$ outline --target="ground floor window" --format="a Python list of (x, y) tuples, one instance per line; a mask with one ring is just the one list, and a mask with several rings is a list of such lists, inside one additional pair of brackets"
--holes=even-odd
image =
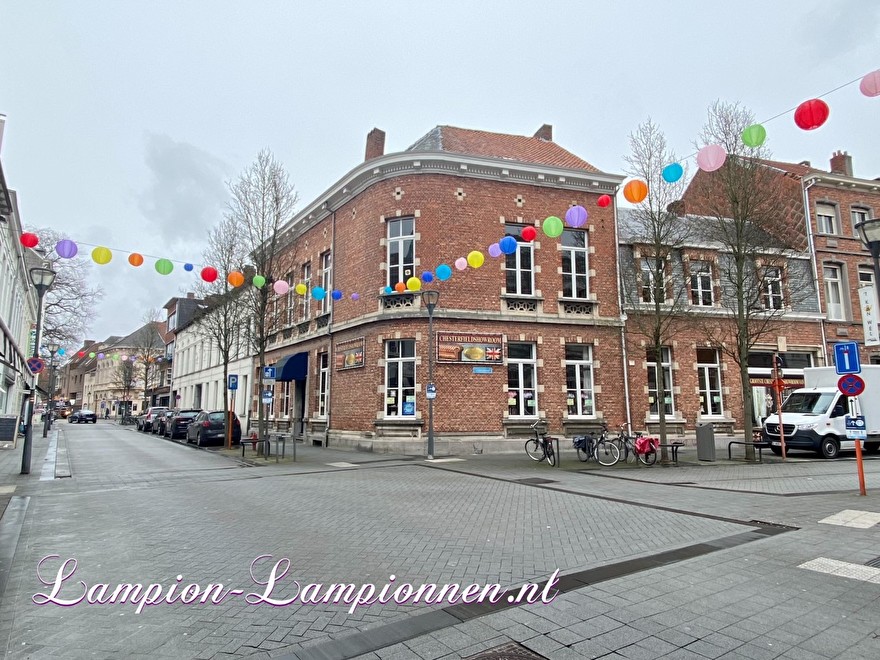
[(697, 348), (697, 365), (699, 384), (701, 412), (702, 416), (723, 416), (723, 404), (718, 350), (709, 348)]
[(595, 417), (595, 405), (593, 387), (593, 375), (592, 346), (583, 344), (567, 344), (565, 348), (565, 359), (567, 394), (567, 408), (569, 416), (588, 417)]
[(327, 418), (327, 398), (329, 390), (329, 360), (327, 352), (319, 354), (319, 387), (318, 410), (318, 418)]
[[(648, 349), (646, 353), (648, 390), (648, 399), (651, 416), (659, 416), (659, 407), (662, 401), (666, 415), (672, 415), (674, 410), (671, 358), (671, 350), (667, 347), (662, 347), (659, 363), (654, 349)], [(662, 370), (664, 385), (662, 395), (658, 392), (660, 370)]]
[(385, 417), (414, 417), (416, 410), (415, 383), (415, 340), (392, 340), (385, 343)]
[(535, 345), (530, 343), (524, 343), (508, 342), (508, 414), (512, 417), (533, 417), (538, 415), (537, 398), (536, 367)]
[(283, 382), (281, 389), (281, 395), (279, 413), (281, 417), (286, 417), (290, 415), (290, 396), (291, 382)]

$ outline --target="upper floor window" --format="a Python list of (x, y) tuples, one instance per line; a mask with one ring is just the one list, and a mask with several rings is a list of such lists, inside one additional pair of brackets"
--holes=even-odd
[(326, 294), (321, 302), (321, 314), (329, 313), (331, 297), (332, 277), (332, 256), (330, 251), (321, 254), (321, 287), (325, 290)]
[(823, 267), (823, 277), (825, 286), (827, 319), (832, 320), (846, 320), (845, 311), (843, 301), (843, 291), (842, 270), (839, 265), (824, 264)]
[(415, 241), (414, 218), (395, 218), (387, 222), (387, 253), (388, 275), (387, 285), (392, 287), (399, 282), (405, 282), (415, 274)]
[(517, 241), (517, 250), (511, 254), (505, 255), (506, 282), (506, 293), (518, 295), (534, 295), (534, 287), (533, 244), (521, 238), (521, 227), (514, 225), (505, 225), (506, 235), (513, 236)]
[(871, 218), (871, 212), (869, 209), (861, 207), (851, 207), (851, 217), (853, 228), (857, 225)]
[(305, 321), (309, 320), (310, 316), (311, 288), (311, 262), (307, 262), (302, 265), (301, 272), (301, 282), (306, 286), (306, 294), (301, 296), (300, 309), (300, 320)]
[(690, 273), (691, 303), (697, 306), (713, 306), (712, 272), (711, 263), (704, 261), (691, 261), (689, 264)]
[(874, 282), (874, 275), (872, 267), (866, 266), (859, 266), (858, 273), (859, 287), (868, 286), (873, 286)]
[(585, 299), (589, 297), (588, 265), (589, 261), (588, 256), (587, 234), (585, 231), (565, 230), (562, 236), (562, 258), (563, 296), (567, 298)]
[(835, 234), (839, 233), (837, 219), (837, 210), (835, 206), (827, 204), (816, 204), (816, 212), (818, 232), (826, 234)]
[(167, 331), (171, 331), (176, 329), (177, 314), (176, 311), (173, 311), (168, 314), (167, 321)]
[(643, 257), (640, 262), (641, 282), (641, 300), (645, 303), (655, 303), (655, 297), (659, 297), (659, 302), (665, 302), (665, 287), (663, 271), (656, 269), (656, 260), (652, 257)]
[(762, 305), (765, 310), (783, 310), (782, 269), (778, 267), (767, 267), (764, 272), (764, 279), (762, 289)]
[(296, 284), (293, 273), (288, 273), (285, 279), (288, 285), (288, 291), (285, 298), (286, 312), (287, 317), (286, 322), (287, 325), (293, 324), (296, 320), (296, 298), (294, 288)]

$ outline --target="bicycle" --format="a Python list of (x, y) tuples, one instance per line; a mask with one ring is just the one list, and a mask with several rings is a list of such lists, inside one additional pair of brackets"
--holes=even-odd
[(531, 427), (536, 437), (528, 439), (525, 443), (525, 450), (528, 456), (533, 460), (539, 462), (545, 459), (551, 467), (555, 466), (557, 458), (552, 442), (557, 439), (546, 435), (546, 428), (538, 429), (538, 425), (542, 425), (542, 420), (537, 420)]
[(603, 429), (598, 438), (594, 438), (593, 435), (575, 436), (573, 440), (573, 447), (576, 449), (579, 460), (586, 463), (591, 457), (600, 464), (607, 467), (615, 465), (620, 459), (620, 453), (619, 449), (613, 442), (608, 440), (607, 435), (607, 425), (603, 424)]
[(635, 435), (629, 435), (625, 430), (626, 424), (621, 424), (618, 435), (612, 442), (616, 444), (618, 448), (623, 454), (623, 459), (627, 464), (632, 464), (638, 461), (645, 465), (653, 465), (657, 459), (657, 446), (660, 441), (656, 438), (645, 436), (643, 432), (636, 432)]

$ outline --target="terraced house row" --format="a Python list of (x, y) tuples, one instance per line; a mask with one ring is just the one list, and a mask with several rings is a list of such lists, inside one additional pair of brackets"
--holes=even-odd
[[(512, 252), (423, 285), (441, 292), (434, 311), (434, 414), (438, 453), (491, 449), (522, 435), (536, 418), (546, 419), (551, 431), (569, 436), (606, 423), (654, 429), (662, 405), (673, 432), (684, 432), (706, 421), (731, 430), (745, 427), (739, 371), (720, 339), (729, 323), (729, 297), (721, 272), (728, 257), (722, 246), (696, 237), (673, 252), (666, 275), (669, 287), (682, 286), (687, 302), (671, 340), (657, 353), (637, 327), (657, 290), (644, 263), (650, 252), (637, 230), (632, 210), (618, 207), (616, 194), (626, 177), (602, 171), (554, 142), (550, 125), (543, 125), (532, 137), (437, 126), (405, 151), (385, 154), (385, 133), (375, 128), (367, 137), (365, 159), (308, 204), (283, 228), (285, 249), (278, 254), (288, 281), (344, 291), (342, 300), (316, 300), (290, 293), (275, 300), (273, 333), (267, 357), (278, 373), (268, 414), (273, 427), (292, 430), (310, 441), (377, 451), (424, 452), (430, 360), (428, 314), (420, 291), (386, 292), (391, 287), (488, 246), (509, 235), (517, 242)], [(754, 304), (780, 317), (750, 351), (748, 371), (755, 423), (767, 414), (773, 354), (785, 356), (784, 378), (792, 388), (801, 384), (803, 368), (828, 364), (832, 345), (842, 339), (863, 340), (857, 288), (873, 281), (871, 257), (852, 227), (880, 209), (880, 180), (855, 177), (850, 155), (836, 152), (827, 171), (805, 163), (760, 162), (777, 180), (785, 214), (779, 220), (797, 234), (796, 249), (764, 265), (764, 284)], [(219, 405), (223, 385), (215, 354), (192, 326), (198, 320), (176, 327), (169, 394), (182, 407)], [(706, 203), (699, 172), (675, 211), (681, 223), (703, 223)], [(236, 411), (254, 425), (260, 399), (253, 367), (238, 362), (243, 378)], [(563, 217), (574, 204), (589, 210), (587, 223), (551, 239), (541, 229), (547, 216)], [(864, 362), (880, 362), (880, 352), (865, 350)], [(526, 227), (538, 230), (534, 241), (523, 240)], [(603, 194), (616, 201), (600, 207)], [(661, 370), (667, 387), (657, 385)]]

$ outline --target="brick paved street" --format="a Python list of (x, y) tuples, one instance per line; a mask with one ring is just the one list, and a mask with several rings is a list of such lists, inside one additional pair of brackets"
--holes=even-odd
[[(20, 451), (0, 451), (0, 490), (12, 498), (0, 526), (0, 561), (6, 545), (14, 553), (0, 607), (0, 633), (6, 657), (118, 658), (122, 657), (457, 658), (513, 642), (548, 658), (880, 658), (880, 572), (864, 564), (880, 555), (880, 527), (870, 513), (880, 513), (880, 460), (866, 461), (869, 497), (858, 497), (854, 462), (795, 459), (754, 465), (725, 461), (700, 465), (683, 450), (681, 467), (601, 468), (579, 463), (566, 447), (561, 470), (532, 462), (523, 455), (478, 455), (444, 463), (299, 446), (297, 463), (245, 466), (236, 460), (102, 422), (92, 427), (59, 425), (57, 439), (36, 439), (32, 475), (19, 476)], [(507, 588), (546, 579), (557, 569), (567, 577), (552, 604), (511, 606), (373, 605), (349, 613), (346, 604), (249, 605), (242, 594), (218, 604), (160, 604), (137, 611), (133, 604), (34, 605), (32, 596), (52, 590), (37, 580), (36, 564), (49, 554), (78, 560), (75, 576), (66, 581), (59, 598), (73, 598), (86, 585), (132, 583), (172, 585), (223, 583), (228, 588), (261, 593), (249, 574), (252, 561), (262, 555), (291, 559), (290, 573), (272, 592), (277, 599), (294, 594), (293, 582), (386, 584), (393, 573), (396, 583), (498, 583)], [(48, 448), (51, 456), (69, 459), (71, 478), (40, 478)], [(61, 561), (48, 560), (42, 577), (53, 581)], [(265, 581), (269, 565), (264, 561), (253, 570)]]

